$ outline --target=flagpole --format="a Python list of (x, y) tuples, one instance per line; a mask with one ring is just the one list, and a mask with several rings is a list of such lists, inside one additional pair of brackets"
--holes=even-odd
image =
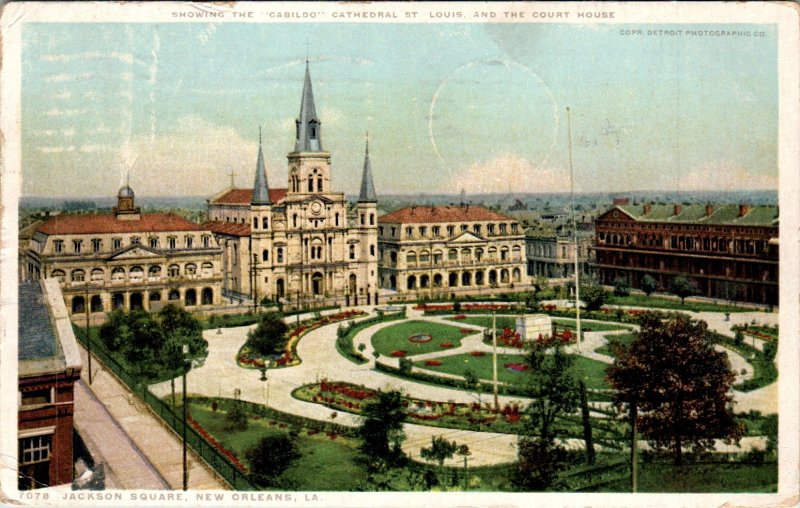
[(569, 154), (570, 184), (571, 204), (573, 228), (575, 273), (575, 296), (576, 318), (576, 336), (577, 349), (580, 354), (581, 351), (581, 328), (580, 311), (579, 268), (578, 244), (577, 227), (575, 209), (574, 182), (574, 176), (572, 150), (571, 121), (570, 108), (566, 107), (567, 114), (568, 132)]

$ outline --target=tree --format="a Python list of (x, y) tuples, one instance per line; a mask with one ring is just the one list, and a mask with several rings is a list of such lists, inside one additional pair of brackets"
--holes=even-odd
[(607, 300), (607, 293), (603, 287), (593, 279), (587, 278), (580, 281), (580, 298), (583, 302), (587, 310), (599, 310)]
[(441, 472), (443, 472), (444, 461), (453, 457), (453, 456), (459, 449), (459, 447), (455, 441), (450, 441), (440, 436), (431, 437), (431, 446), (428, 448), (421, 448), (420, 453), (421, 458), (430, 462), (436, 462), (439, 466)]
[(245, 452), (245, 457), (250, 466), (251, 477), (256, 483), (267, 486), (276, 486), (279, 477), (296, 461), (302, 456), (294, 440), (290, 436), (283, 434), (263, 436), (257, 444)]
[(151, 314), (143, 310), (130, 311), (127, 317), (129, 328), (131, 332), (131, 340), (126, 349), (123, 344), (123, 350), (127, 349), (126, 356), (131, 363), (136, 364), (142, 374), (152, 377), (159, 371), (159, 362), (166, 335), (159, 324)]
[(612, 284), (614, 288), (614, 295), (620, 297), (625, 297), (630, 295), (630, 286), (626, 278), (618, 277), (613, 280)]
[(674, 464), (681, 464), (683, 446), (691, 446), (694, 452), (704, 452), (713, 448), (715, 439), (738, 442), (743, 430), (742, 425), (736, 422), (730, 406), (731, 397), (729, 391), (735, 378), (725, 353), (716, 351), (705, 322), (692, 320), (687, 315), (648, 313), (641, 315), (640, 330), (628, 347), (613, 341), (611, 346), (615, 361), (607, 371), (607, 379), (616, 391), (615, 402), (618, 407), (627, 406), (630, 414), (639, 414), (636, 422), (645, 437), (659, 449), (672, 448)]
[(365, 405), (362, 410), (363, 422), (358, 432), (363, 440), (362, 450), (373, 463), (384, 461), (390, 464), (398, 463), (404, 456), (400, 446), (405, 437), (402, 424), (406, 417), (406, 412), (401, 393), (397, 391), (389, 391), (387, 392), (379, 392), (378, 399)]
[(653, 293), (658, 290), (659, 286), (658, 281), (653, 277), (646, 273), (642, 278), (640, 287), (643, 292), (649, 297)]
[(226, 416), (226, 430), (239, 431), (247, 430), (248, 420), (242, 404), (240, 400), (233, 400), (228, 407), (228, 410)]
[(262, 315), (256, 328), (249, 332), (246, 344), (261, 355), (271, 355), (282, 352), (285, 347), (287, 342), (286, 335), (288, 331), (288, 327), (279, 313), (269, 313)]
[(537, 344), (531, 351), (527, 358), (529, 369), (528, 394), (532, 399), (526, 410), (529, 418), (524, 427), (524, 435), (520, 436), (518, 447), (518, 463), (515, 479), (516, 487), (526, 490), (543, 490), (552, 486), (556, 479), (558, 472), (566, 467), (567, 451), (556, 441), (564, 432), (556, 426), (557, 418), (576, 411), (579, 405), (580, 393), (574, 366), (574, 358), (564, 353), (560, 344), (551, 349)]
[(111, 311), (107, 316), (106, 322), (101, 325), (99, 333), (101, 340), (109, 351), (119, 351), (123, 346), (131, 343), (131, 332), (128, 326), (127, 317), (126, 313), (122, 309)]
[(685, 276), (679, 275), (672, 279), (670, 287), (670, 291), (681, 299), (681, 305), (683, 305), (686, 297), (694, 295), (699, 293), (699, 288), (696, 281)]
[(769, 362), (773, 361), (777, 355), (778, 349), (778, 343), (774, 341), (764, 342), (763, 349), (763, 355), (765, 360)]
[(184, 356), (183, 352), (182, 343), (174, 337), (170, 337), (164, 345), (162, 353), (163, 364), (165, 369), (174, 374), (170, 377), (171, 393), (171, 399), (173, 407), (176, 407), (175, 382), (176, 372), (180, 372), (180, 369), (185, 368)]

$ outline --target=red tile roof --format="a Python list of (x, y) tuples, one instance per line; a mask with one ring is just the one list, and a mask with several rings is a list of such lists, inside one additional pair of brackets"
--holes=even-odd
[(248, 224), (244, 224), (220, 221), (208, 221), (201, 224), (201, 228), (209, 230), (214, 233), (241, 237), (250, 236), (250, 227)]
[(139, 220), (120, 220), (112, 213), (94, 213), (92, 214), (63, 214), (50, 218), (39, 227), (38, 231), (49, 235), (64, 234), (86, 234), (154, 232), (185, 231), (198, 231), (203, 230), (199, 225), (177, 215), (157, 213), (149, 214), (142, 214)]
[[(214, 204), (250, 204), (252, 198), (253, 190), (252, 188), (233, 188), (218, 198), (210, 202)], [(288, 188), (280, 188), (278, 189), (269, 189), (269, 197), (272, 204), (282, 201), (286, 196)]]
[(480, 206), (471, 205), (467, 206), (453, 205), (451, 206), (418, 206), (399, 209), (379, 217), (379, 222), (388, 223), (424, 223), (478, 221), (517, 221), (513, 218)]

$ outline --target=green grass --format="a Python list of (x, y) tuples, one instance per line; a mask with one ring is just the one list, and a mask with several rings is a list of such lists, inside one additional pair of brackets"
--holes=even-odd
[[(411, 320), (384, 328), (376, 332), (371, 339), (373, 347), (382, 355), (390, 356), (393, 351), (401, 350), (406, 351), (409, 356), (444, 350), (439, 344), (445, 342), (451, 342), (454, 348), (460, 347), (461, 339), (467, 335), (461, 333), (459, 327), (424, 321)], [(408, 340), (409, 337), (419, 333), (428, 333), (434, 338), (427, 343), (414, 343)]]
[[(365, 481), (367, 476), (356, 460), (360, 453), (358, 449), (360, 442), (355, 439), (339, 436), (333, 441), (324, 433), (309, 436), (307, 430), (301, 430), (296, 442), (302, 455), (300, 459), (285, 472), (281, 477), (298, 490), (321, 491), (346, 491), (355, 489), (359, 481)], [(260, 438), (268, 435), (287, 434), (292, 427), (288, 425), (284, 428), (274, 425), (268, 425), (271, 419), (267, 418), (256, 420), (251, 418), (247, 429), (243, 431), (234, 431), (226, 430), (225, 413), (220, 409), (214, 413), (208, 405), (192, 403), (190, 407), (191, 416), (221, 444), (234, 453), (245, 463), (244, 455), (246, 450), (255, 445)]]
[(378, 323), (397, 320), (404, 319), (404, 315), (400, 314), (385, 315), (382, 319), (371, 318), (361, 322), (356, 322), (355, 326), (343, 325), (348, 327), (347, 333), (342, 337), (338, 337), (336, 343), (336, 347), (340, 354), (349, 360), (357, 364), (363, 364), (369, 361), (360, 351), (356, 351), (353, 342), (354, 337), (363, 330)]
[[(777, 491), (778, 469), (775, 463), (754, 464), (748, 463), (690, 463), (680, 466), (664, 463), (639, 463), (638, 492), (659, 493), (699, 493), (732, 492), (773, 493)], [(630, 492), (629, 477), (600, 487), (597, 492)]]
[(778, 376), (777, 368), (774, 361), (768, 361), (764, 356), (762, 352), (747, 344), (746, 341), (740, 345), (736, 345), (733, 339), (723, 335), (715, 333), (714, 337), (718, 343), (738, 353), (750, 363), (754, 370), (754, 374), (752, 378), (744, 382), (734, 386), (735, 389), (746, 392), (755, 390), (761, 388), (770, 384), (776, 380)]
[(752, 307), (743, 307), (712, 303), (687, 301), (682, 305), (680, 300), (660, 297), (635, 294), (624, 297), (616, 296), (610, 293), (606, 301), (606, 305), (615, 305), (654, 308), (681, 311), (708, 312), (728, 312), (733, 313), (751, 311)]
[[(629, 346), (633, 340), (635, 336), (633, 333), (628, 333), (624, 334), (607, 335), (605, 336), (609, 343), (612, 342), (618, 342), (625, 346)], [(613, 357), (613, 355), (609, 344), (605, 344), (595, 350), (595, 352)]]
[[(431, 371), (463, 376), (466, 371), (471, 370), (482, 380), (492, 380), (492, 355), (488, 354), (478, 357), (467, 354), (459, 354), (436, 359), (442, 362), (442, 366), (426, 366), (424, 361), (415, 362), (415, 366)], [(609, 387), (604, 379), (607, 364), (594, 360), (574, 355), (576, 369), (581, 369), (588, 389), (608, 389)], [(503, 366), (508, 363), (526, 363), (526, 357), (522, 355), (514, 355), (498, 354), (498, 381), (516, 385), (524, 385), (527, 381), (526, 372), (515, 372)]]

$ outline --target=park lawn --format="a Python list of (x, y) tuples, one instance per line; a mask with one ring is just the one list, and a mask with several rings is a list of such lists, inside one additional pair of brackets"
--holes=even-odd
[[(582, 321), (582, 331), (613, 331), (629, 329), (630, 327), (622, 324), (614, 323), (605, 323), (593, 321)], [(448, 317), (448, 319), (458, 323), (461, 322), (490, 329), (492, 325), (492, 316), (467, 316), (466, 318), (457, 320)], [(516, 325), (516, 317), (504, 316), (497, 316), (497, 326), (499, 331), (505, 328), (515, 329)], [(553, 322), (562, 328), (567, 328), (572, 330), (576, 330), (576, 320), (566, 318), (553, 318)]]
[[(453, 349), (461, 346), (461, 338), (480, 332), (476, 331), (471, 334), (462, 334), (459, 327), (424, 321), (410, 320), (386, 327), (373, 334), (371, 341), (373, 348), (383, 356), (391, 356), (392, 351), (406, 351), (406, 356), (410, 356), (444, 350), (439, 344), (446, 342), (453, 343)], [(419, 343), (411, 342), (408, 337), (422, 333), (429, 334), (433, 337), (430, 342)]]
[[(366, 482), (367, 474), (358, 464), (356, 459), (360, 454), (357, 440), (341, 436), (332, 441), (325, 432), (311, 436), (302, 428), (296, 442), (302, 455), (281, 477), (291, 483), (297, 490), (320, 491), (354, 491), (360, 482)], [(190, 410), (193, 418), (222, 445), (233, 452), (245, 464), (245, 451), (256, 444), (260, 438), (269, 435), (288, 434), (292, 427), (291, 425), (281, 428), (277, 425), (269, 425), (271, 418), (250, 419), (248, 427), (245, 431), (234, 431), (226, 430), (225, 412), (220, 409), (214, 414), (208, 405), (192, 403)]]
[(648, 297), (642, 294), (633, 294), (628, 296), (622, 297), (609, 294), (605, 303), (606, 306), (626, 306), (664, 309), (680, 311), (709, 312), (728, 312), (733, 313), (750, 311), (754, 309), (746, 306), (735, 306), (724, 304), (717, 304), (705, 302), (686, 301), (682, 306), (680, 300), (654, 296)]
[[(670, 463), (639, 463), (638, 492), (661, 493), (722, 493), (733, 492), (772, 493), (777, 492), (778, 468), (776, 463), (687, 463), (681, 466), (676, 466)], [(599, 488), (598, 492), (630, 492), (629, 478), (625, 478)]]
[[(439, 366), (428, 366), (425, 361), (418, 361), (414, 363), (415, 366), (433, 372), (439, 372), (462, 376), (469, 370), (475, 373), (478, 378), (491, 381), (493, 376), (492, 369), (492, 354), (476, 357), (468, 353), (435, 358), (443, 364)], [(576, 369), (581, 369), (587, 388), (592, 389), (605, 389), (609, 388), (605, 380), (605, 370), (608, 364), (580, 356), (574, 355)], [(503, 366), (509, 363), (519, 363), (526, 364), (527, 360), (525, 355), (498, 354), (498, 381), (510, 384), (525, 384), (528, 378), (525, 372), (518, 372)]]
[(618, 342), (625, 346), (629, 346), (634, 339), (636, 334), (630, 333), (625, 334), (621, 334), (609, 335), (605, 336), (608, 342), (608, 343), (596, 349), (595, 352), (609, 356), (613, 356), (609, 343), (612, 342)]

